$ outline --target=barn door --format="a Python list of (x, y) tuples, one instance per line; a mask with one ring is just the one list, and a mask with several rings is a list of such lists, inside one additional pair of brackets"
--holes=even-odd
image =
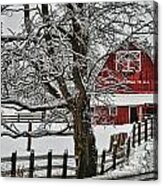
[(130, 107), (130, 123), (137, 122), (138, 121), (137, 108), (135, 107)]

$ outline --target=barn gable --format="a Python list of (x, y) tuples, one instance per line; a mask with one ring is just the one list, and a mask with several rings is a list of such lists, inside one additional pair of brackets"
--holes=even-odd
[(131, 42), (128, 46), (128, 49), (122, 47), (117, 50), (113, 53), (110, 54), (107, 60), (102, 69), (99, 73), (96, 79), (95, 89), (98, 90), (107, 90), (107, 89), (111, 90), (115, 93), (148, 93), (154, 93), (158, 90), (156, 90), (157, 84), (157, 77), (155, 76), (154, 65), (155, 65), (152, 61), (148, 54), (144, 51), (133, 44)]

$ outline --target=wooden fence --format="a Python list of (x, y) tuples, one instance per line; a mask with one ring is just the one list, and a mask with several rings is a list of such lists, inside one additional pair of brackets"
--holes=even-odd
[(5, 122), (6, 123), (15, 123), (13, 124), (19, 123), (21, 124), (22, 122), (22, 124), (31, 122), (34, 123), (41, 123), (43, 122), (45, 117), (44, 113), (32, 113), (34, 114), (28, 113), (20, 113), (16, 114), (9, 114), (11, 115), (1, 114), (2, 121), (3, 119)]
[[(23, 172), (28, 172), (28, 177), (32, 178), (33, 176), (34, 178), (34, 172), (42, 170), (46, 170), (46, 177), (51, 178), (51, 177), (70, 178), (75, 177), (77, 168), (75, 166), (69, 165), (68, 164), (68, 159), (73, 159), (75, 162), (75, 157), (72, 155), (68, 155), (68, 151), (66, 149), (63, 155), (54, 155), (53, 156), (52, 151), (49, 151), (47, 155), (45, 155), (35, 156), (35, 152), (33, 150), (30, 152), (30, 156), (17, 156), (17, 152), (13, 152), (11, 157), (0, 158), (2, 163), (11, 162), (11, 169), (7, 171), (0, 171), (2, 172), (2, 176), (10, 176), (14, 177), (19, 175), (20, 169), (18, 172), (17, 167), (17, 162), (24, 161), (29, 161), (29, 166), (22, 169), (22, 175), (23, 177)], [(142, 144), (142, 143), (146, 142), (150, 139), (152, 139), (156, 140), (157, 136), (157, 118), (153, 117), (147, 118), (142, 122), (135, 123), (133, 124), (133, 128), (131, 133), (125, 141), (125, 143), (119, 143), (115, 140), (112, 144), (111, 151), (109, 150), (103, 150), (102, 155), (98, 155), (97, 170), (97, 174), (101, 175), (109, 171), (109, 170), (113, 170), (116, 169), (117, 165), (123, 163), (129, 158), (131, 149)], [(48, 164), (44, 165), (41, 165), (35, 166), (35, 161), (37, 161), (38, 160), (46, 160)], [(61, 175), (55, 175), (51, 172), (55, 169), (59, 169), (63, 170)], [(53, 165), (53, 160), (61, 160), (59, 161), (63, 163), (58, 165)], [(68, 170), (70, 170), (74, 172), (74, 174), (69, 175), (67, 174)]]
[[(17, 152), (13, 152), (11, 157), (9, 157), (1, 158), (1, 162), (2, 164), (4, 163), (6, 164), (7, 162), (11, 164), (10, 169), (6, 171), (1, 170), (2, 176), (21, 177), (27, 177), (31, 178), (35, 177), (35, 173), (38, 171), (44, 171), (46, 172), (46, 176), (44, 176), (43, 177), (52, 178), (52, 177), (65, 178), (70, 178), (75, 177), (76, 171), (76, 167), (71, 165), (68, 165), (68, 159), (74, 159), (74, 156), (72, 155), (68, 155), (68, 151), (66, 150), (65, 150), (63, 155), (54, 155), (53, 156), (52, 151), (49, 151), (47, 155), (39, 155), (35, 156), (35, 154), (34, 150), (32, 150), (29, 156), (17, 156)], [(23, 162), (24, 162), (27, 161), (28, 163), (28, 167), (26, 167), (18, 168), (18, 163)], [(46, 165), (40, 165), (40, 162), (36, 165), (35, 162), (38, 161), (42, 161), (45, 160), (47, 161)], [(62, 170), (62, 171), (61, 175), (55, 174), (52, 173), (53, 170)], [(53, 164), (53, 160), (56, 160), (60, 162), (60, 164)], [(72, 171), (74, 173), (69, 175), (68, 175), (68, 170)], [(42, 177), (41, 175), (37, 177)]]
[[(45, 123), (45, 113), (43, 112), (39, 112), (41, 113), (26, 113), (10, 114), (2, 114), (1, 112), (1, 117), (2, 121), (3, 121), (7, 124), (12, 124), (16, 125), (18, 124), (27, 125), (29, 134), (31, 132), (32, 132), (33, 125), (36, 124), (36, 125), (38, 124)], [(27, 151), (31, 151), (31, 148), (32, 138), (30, 135), (28, 138), (27, 147)], [(62, 119), (55, 121), (55, 124), (59, 124), (63, 125), (62, 124), (67, 121), (65, 121)], [(53, 121), (48, 121), (48, 123), (53, 123)]]
[[(23, 112), (25, 113), (9, 114), (2, 114), (1, 112), (1, 119), (5, 121), (5, 123), (23, 124), (27, 124), (32, 123), (32, 124), (43, 123), (45, 122), (45, 114), (44, 112), (36, 113), (27, 113)], [(57, 121), (55, 119), (55, 123), (61, 124), (67, 121), (63, 119), (59, 119), (59, 117)], [(50, 120), (48, 122), (52, 123), (54, 122)]]
[(132, 133), (130, 137), (131, 139), (132, 146), (134, 149), (137, 145), (138, 146), (147, 141), (150, 139), (152, 139), (156, 140), (157, 138), (157, 118), (153, 116), (146, 118), (145, 118), (143, 122), (134, 123)]
[(118, 165), (122, 163), (126, 160), (126, 156), (125, 147), (123, 146), (122, 145), (120, 149), (117, 148), (117, 144), (115, 142), (114, 145), (113, 150), (114, 151), (110, 152), (106, 150), (103, 150), (102, 154), (103, 155), (99, 156), (99, 160), (102, 160), (96, 165), (98, 165), (97, 170), (99, 171), (96, 173), (102, 175), (110, 170), (115, 170), (117, 166)]
[(133, 128), (131, 133), (128, 137), (123, 145), (119, 146), (119, 142), (115, 141), (112, 143), (112, 147), (109, 148), (113, 150), (111, 152), (106, 150), (103, 150), (103, 152), (101, 156), (101, 163), (97, 164), (100, 168), (99, 174), (101, 174), (101, 175), (109, 171), (109, 170), (113, 170), (116, 169), (117, 165), (118, 165), (125, 162), (129, 157), (130, 155), (131, 148), (136, 148), (134, 147), (139, 146), (145, 142), (146, 142), (151, 139), (156, 140), (157, 140), (157, 118), (153, 116), (147, 118), (145, 118), (143, 122), (133, 123)]

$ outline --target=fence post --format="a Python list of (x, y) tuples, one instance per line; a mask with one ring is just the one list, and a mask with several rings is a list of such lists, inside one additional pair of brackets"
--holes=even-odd
[(19, 112), (17, 116), (18, 122), (20, 122), (20, 116)]
[(136, 129), (135, 122), (133, 126), (133, 130), (132, 143), (132, 147), (135, 148), (135, 137)]
[(138, 145), (141, 145), (141, 123), (142, 122), (138, 121)]
[(149, 118), (145, 117), (145, 143), (147, 141), (148, 137), (148, 119)]
[(109, 152), (113, 151), (112, 150), (113, 140), (114, 142), (112, 134), (110, 137), (110, 141)]
[(100, 174), (103, 175), (104, 173), (104, 166), (106, 158), (106, 150), (103, 150), (102, 155), (101, 165), (101, 169)]
[(96, 171), (95, 169), (95, 175), (94, 176), (98, 175), (97, 174), (97, 167), (98, 155), (98, 150), (96, 148), (95, 153), (96, 162), (95, 165), (96, 165), (95, 167)]
[(157, 116), (154, 116), (153, 114), (153, 137), (156, 142), (158, 141), (158, 120)]
[(151, 139), (155, 138), (154, 137), (154, 118), (152, 114), (151, 116)]
[(117, 144), (116, 140), (113, 144), (113, 168), (115, 171), (116, 167), (116, 160), (117, 148)]
[(48, 157), (46, 158), (48, 158), (47, 171), (47, 178), (51, 178), (52, 168), (52, 153), (51, 149), (48, 153)]
[(17, 151), (16, 151), (12, 153), (11, 160), (11, 177), (16, 177), (16, 165), (17, 155)]
[[(31, 144), (32, 140), (31, 136), (28, 136), (27, 149), (27, 151), (31, 151)], [(32, 122), (30, 120), (28, 127), (28, 132), (30, 133), (32, 130)]]
[(34, 166), (34, 150), (32, 150), (30, 154), (29, 163), (29, 178), (33, 178)]
[(63, 157), (63, 167), (62, 178), (66, 178), (67, 176), (67, 164), (68, 156), (68, 152), (67, 148), (64, 152)]
[(129, 136), (127, 143), (127, 153), (126, 151), (127, 158), (129, 158), (130, 152), (130, 143), (131, 141)]
[(44, 122), (45, 116), (45, 111), (43, 111), (41, 115), (41, 121)]

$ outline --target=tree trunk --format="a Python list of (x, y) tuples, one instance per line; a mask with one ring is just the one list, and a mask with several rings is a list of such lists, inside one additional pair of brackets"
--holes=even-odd
[(85, 177), (91, 177), (96, 175), (97, 154), (96, 151), (97, 153), (95, 146), (95, 139), (91, 126), (90, 116), (88, 106), (87, 104), (83, 109), (80, 108), (73, 113), (74, 121), (74, 134), (75, 148), (75, 152), (77, 171), (77, 178), (81, 179)]
[(72, 111), (74, 122), (74, 134), (75, 148), (75, 152), (77, 168), (77, 178), (91, 177), (96, 175), (96, 163), (97, 155), (95, 145), (95, 138), (91, 127), (90, 104), (90, 100), (86, 92), (85, 86), (83, 82), (84, 78), (86, 78), (87, 72), (87, 67), (86, 60), (88, 45), (88, 34), (85, 28), (85, 23), (79, 19), (78, 13), (82, 17), (83, 17), (83, 4), (78, 5), (78, 12), (76, 10), (73, 4), (69, 3), (67, 5), (72, 14), (72, 20), (73, 36), (71, 40), (72, 50), (76, 53), (73, 53), (73, 68), (72, 72), (74, 85), (78, 93), (75, 97), (75, 101), (74, 108)]

